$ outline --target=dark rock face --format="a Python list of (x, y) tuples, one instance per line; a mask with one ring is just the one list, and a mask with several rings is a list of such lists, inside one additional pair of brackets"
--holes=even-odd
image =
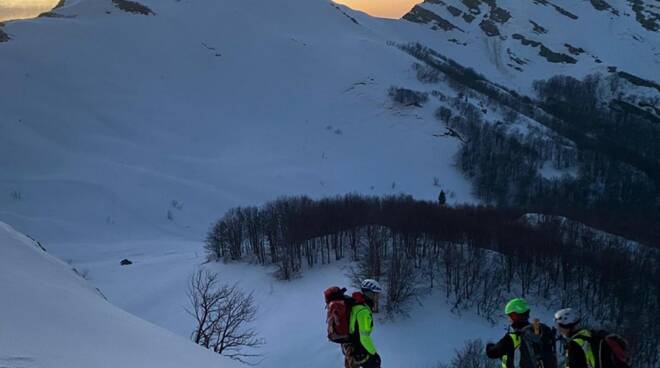
[(453, 6), (448, 6), (447, 8), (450, 13), (454, 16), (457, 17), (462, 15), (462, 11), (459, 9)]
[(643, 0), (628, 0), (628, 2), (631, 6), (632, 10), (635, 12), (637, 21), (645, 28), (650, 31), (657, 32), (660, 28), (660, 13), (655, 12), (651, 10), (649, 6), (647, 6)]
[(536, 41), (530, 40), (528, 39), (523, 35), (517, 33), (512, 35), (512, 38), (520, 41), (523, 45), (528, 46), (537, 47), (541, 45), (541, 43)]
[(583, 48), (573, 46), (573, 45), (566, 43), (565, 42), (565, 46), (569, 51), (572, 55), (578, 56), (586, 52), (585, 51)]
[[(519, 71), (524, 63), (532, 63), (536, 58), (541, 62), (561, 64), (590, 63), (595, 66), (606, 62), (596, 50), (587, 49), (572, 37), (565, 27), (587, 27), (584, 23), (594, 16), (611, 23), (623, 21), (624, 14), (641, 26), (633, 25), (636, 30), (628, 36), (640, 43), (645, 43), (656, 36), (652, 32), (660, 31), (660, 0), (623, 0), (616, 2), (609, 0), (582, 0), (586, 6), (578, 6), (577, 2), (567, 2), (556, 0), (532, 0), (528, 1), (529, 11), (521, 11), (511, 1), (497, 0), (426, 0), (414, 8), (402, 18), (411, 22), (426, 24), (433, 30), (456, 31), (476, 37), (456, 37), (452, 35), (447, 36), (446, 40), (457, 45), (466, 46), (476, 46), (474, 40), (482, 38), (490, 38), (498, 45), (498, 40), (505, 44), (509, 57), (509, 66)], [(525, 58), (523, 49), (536, 48), (534, 57)], [(519, 24), (528, 24), (521, 29)], [(549, 33), (553, 35), (552, 39), (548, 38)], [(511, 45), (510, 40), (518, 41)], [(557, 41), (557, 37), (564, 38)]]
[(516, 33), (512, 35), (512, 38), (520, 41), (524, 46), (528, 46), (536, 48), (540, 48), (539, 55), (543, 57), (548, 61), (554, 63), (564, 63), (573, 64), (578, 63), (576, 59), (568, 55), (561, 53), (555, 52), (548, 48), (540, 42), (528, 39), (524, 36)]
[(120, 263), (121, 267), (122, 266), (132, 265), (133, 263), (133, 262), (127, 259), (123, 259)]
[(502, 8), (498, 7), (494, 7), (493, 9), (492, 7), (490, 14), (490, 18), (496, 22), (503, 24), (507, 22), (511, 19), (511, 15), (510, 12)]
[(470, 12), (477, 15), (481, 13), (479, 6), (481, 5), (481, 1), (479, 0), (462, 0), (462, 2), (465, 6), (469, 8)]
[(578, 16), (559, 6), (547, 0), (532, 0), (537, 4), (553, 7), (557, 12), (571, 19), (576, 20), (578, 19)]
[(403, 19), (413, 22), (418, 23), (428, 24), (432, 24), (436, 27), (448, 31), (458, 29), (455, 25), (435, 13), (424, 8), (418, 5), (414, 7), (411, 11), (404, 16)]
[(156, 15), (151, 9), (146, 6), (134, 1), (126, 0), (112, 0), (113, 4), (118, 8), (123, 11), (136, 14), (147, 15)]
[(578, 63), (576, 59), (568, 55), (561, 53), (555, 52), (549, 49), (543, 45), (541, 45), (541, 49), (539, 55), (543, 57), (547, 60), (552, 63), (557, 63), (574, 64)]
[(602, 0), (590, 0), (590, 1), (592, 5), (596, 10), (603, 11), (611, 9), (611, 7), (606, 1)]
[(483, 20), (479, 25), (480, 27), (486, 35), (490, 37), (499, 36), (500, 32), (498, 28), (493, 21), (489, 20)]
[[(0, 38), (0, 43), (9, 41), (10, 39), (9, 35), (2, 30), (2, 28), (0, 28)], [(0, 27), (2, 26), (1, 22), (0, 24)]]
[(537, 23), (531, 20), (530, 19), (530, 23), (531, 23), (533, 27), (533, 31), (538, 34), (543, 34), (547, 33), (547, 29), (546, 29)]
[(347, 18), (357, 25), (361, 25), (360, 24), (355, 18), (348, 14), (337, 5), (335, 5), (337, 4), (333, 5), (335, 9), (341, 13)]
[[(660, 92), (660, 84), (653, 81), (644, 79), (629, 73), (623, 71), (619, 71), (618, 76), (622, 78), (635, 85), (648, 88), (653, 88)], [(616, 69), (613, 70), (616, 71)]]

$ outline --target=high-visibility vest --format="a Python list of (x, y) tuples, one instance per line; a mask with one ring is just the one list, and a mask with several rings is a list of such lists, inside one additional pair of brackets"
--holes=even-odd
[(591, 368), (596, 368), (596, 361), (592, 346), (591, 347), (590, 339), (592, 338), (592, 334), (590, 330), (583, 329), (571, 337), (569, 341), (572, 341), (578, 344), (584, 352), (587, 364)]
[[(508, 333), (511, 338), (513, 342), (514, 348), (514, 352), (520, 348), (522, 342), (522, 338), (516, 333)], [(514, 356), (509, 357), (508, 355), (504, 355), (502, 358), (502, 362), (501, 367), (504, 368), (509, 368), (508, 363), (509, 359), (514, 359)], [(516, 363), (514, 361), (512, 366), (516, 367)]]

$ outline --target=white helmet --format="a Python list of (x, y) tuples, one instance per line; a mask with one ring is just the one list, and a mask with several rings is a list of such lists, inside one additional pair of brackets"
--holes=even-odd
[(374, 293), (380, 293), (382, 292), (382, 288), (380, 284), (376, 280), (372, 279), (365, 279), (361, 284), (361, 288), (363, 292), (366, 291), (370, 291)]
[(578, 313), (571, 308), (566, 308), (560, 310), (556, 312), (554, 316), (555, 318), (555, 322), (561, 326), (570, 326), (579, 323), (581, 319)]

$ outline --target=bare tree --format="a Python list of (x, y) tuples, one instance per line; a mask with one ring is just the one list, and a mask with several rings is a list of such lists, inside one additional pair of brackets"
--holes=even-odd
[(483, 342), (479, 339), (467, 341), (465, 346), (461, 349), (456, 351), (456, 355), (452, 360), (450, 366), (452, 368), (495, 368), (499, 365), (497, 361), (491, 360), (483, 353), (485, 349)]
[(449, 122), (452, 117), (453, 113), (452, 110), (444, 106), (443, 106), (436, 110), (436, 117), (442, 121), (447, 125), (449, 125)]
[(387, 294), (385, 306), (388, 316), (392, 317), (394, 314), (399, 313), (406, 315), (405, 308), (408, 302), (412, 300), (416, 295), (416, 279), (418, 274), (414, 268), (411, 260), (401, 251), (395, 251), (390, 258), (387, 273)]
[(424, 92), (420, 92), (404, 88), (392, 86), (389, 90), (389, 96), (397, 103), (404, 106), (411, 106), (422, 107), (423, 104), (428, 101), (428, 94)]
[(260, 363), (253, 360), (258, 358), (262, 355), (254, 351), (264, 344), (264, 340), (259, 337), (257, 331), (249, 325), (256, 320), (257, 309), (252, 293), (246, 294), (235, 285), (219, 285), (217, 274), (206, 271), (200, 270), (191, 277), (188, 289), (188, 296), (190, 303), (190, 308), (185, 310), (195, 319), (196, 326), (191, 337), (194, 342), (217, 353), (246, 364), (253, 365)]
[(354, 286), (358, 287), (365, 278), (373, 278), (379, 281), (383, 275), (383, 259), (386, 255), (389, 236), (389, 230), (384, 227), (376, 226), (366, 226), (364, 244), (361, 245), (361, 254), (357, 263), (351, 270), (349, 275)]
[(213, 325), (213, 317), (220, 300), (225, 297), (216, 291), (217, 287), (217, 275), (212, 273), (200, 270), (191, 277), (189, 284), (187, 293), (192, 309), (186, 308), (186, 311), (195, 318), (196, 324), (196, 328), (192, 335), (193, 342), (208, 348), (214, 326)]
[[(240, 216), (225, 216), (211, 229), (207, 241), (207, 250), (212, 258), (230, 258), (231, 248), (242, 245), (243, 259), (261, 256), (268, 263), (279, 265), (281, 278), (290, 278), (301, 270), (303, 259), (308, 259), (309, 267), (343, 257), (342, 247), (349, 247), (355, 261), (350, 277), (356, 287), (366, 277), (377, 279), (386, 286), (387, 294), (383, 296), (385, 310), (391, 314), (405, 313), (406, 301), (413, 302), (416, 293), (423, 293), (429, 288), (440, 288), (454, 312), (469, 308), (493, 322), (503, 302), (514, 295), (526, 295), (555, 308), (568, 303), (589, 315), (593, 322), (621, 333), (630, 343), (632, 354), (640, 368), (657, 368), (660, 330), (647, 329), (659, 312), (660, 298), (660, 253), (653, 246), (648, 251), (633, 250), (623, 242), (604, 237), (579, 225), (548, 214), (536, 220), (522, 216), (526, 210), (488, 207), (442, 206), (436, 201), (416, 201), (407, 196), (369, 197), (352, 195), (315, 201), (305, 197), (281, 198), (256, 210), (243, 209)], [(198, 343), (214, 349), (217, 343), (210, 337), (221, 329), (231, 331), (231, 324), (222, 324), (214, 312), (219, 306), (217, 299), (227, 300), (223, 293), (206, 298), (199, 297), (194, 305), (202, 305), (195, 315), (200, 327), (194, 337)], [(228, 290), (215, 286), (194, 288), (201, 295)], [(228, 235), (228, 226), (245, 231), (241, 237)], [(489, 136), (496, 142), (496, 134), (483, 130), (479, 139)], [(217, 348), (225, 353), (232, 351), (218, 343)], [(499, 142), (486, 145), (499, 150)], [(479, 153), (488, 156), (490, 150)]]

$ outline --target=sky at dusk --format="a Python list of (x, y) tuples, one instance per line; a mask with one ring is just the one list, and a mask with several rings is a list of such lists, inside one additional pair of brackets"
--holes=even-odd
[(0, 0), (0, 21), (15, 19), (32, 18), (43, 12), (51, 10), (58, 2), (58, 0)]
[[(389, 18), (400, 18), (412, 8), (416, 4), (423, 0), (335, 0), (335, 2), (346, 5), (354, 9), (363, 11), (374, 16)], [(43, 12), (51, 10), (57, 4), (58, 0), (0, 0), (0, 21), (14, 19), (29, 18), (34, 17)]]
[(346, 5), (354, 9), (363, 11), (374, 16), (390, 18), (400, 18), (410, 10), (414, 5), (422, 2), (422, 0), (335, 0), (335, 2)]

